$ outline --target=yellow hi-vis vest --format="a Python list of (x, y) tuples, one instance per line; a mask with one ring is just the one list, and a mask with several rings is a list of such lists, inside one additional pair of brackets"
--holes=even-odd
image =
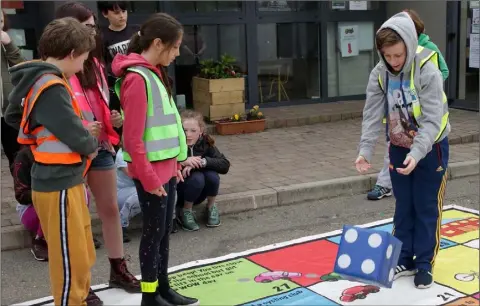
[[(414, 74), (419, 75), (422, 67), (429, 61), (434, 62), (435, 67), (439, 68), (438, 57), (438, 53), (435, 51), (419, 46), (418, 46), (416, 51), (416, 55), (415, 59), (412, 64), (410, 75), (410, 90), (417, 96), (415, 87)], [(441, 128), (439, 133), (436, 137), (435, 142), (440, 138), (448, 124), (449, 118), (448, 99), (443, 91), (443, 114), (441, 124)], [(422, 115), (421, 106), (418, 98), (414, 101), (412, 101), (412, 105), (413, 115), (416, 119)], [(384, 90), (385, 74), (379, 74), (378, 79), (379, 84), (382, 90)], [(382, 123), (386, 123), (386, 118), (384, 118)], [(419, 63), (416, 65), (414, 64)]]
[[(147, 95), (147, 115), (143, 139), (147, 155), (147, 159), (151, 162), (166, 160), (176, 157), (180, 161), (184, 161), (187, 157), (187, 149), (186, 138), (181, 119), (173, 99), (169, 95), (164, 85), (156, 74), (148, 68), (141, 66), (134, 66), (127, 69), (128, 72), (133, 72), (139, 74), (145, 80)], [(123, 78), (119, 78), (115, 85), (115, 92), (120, 99), (120, 91)], [(129, 153), (124, 148), (123, 153), (124, 160), (128, 162), (132, 161)], [(122, 116), (124, 116), (123, 109)]]

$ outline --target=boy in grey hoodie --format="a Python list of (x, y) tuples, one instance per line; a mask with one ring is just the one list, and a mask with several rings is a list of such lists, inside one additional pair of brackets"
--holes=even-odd
[[(414, 23), (418, 38), (418, 45), (420, 46), (437, 52), (438, 58), (438, 67), (441, 72), (444, 81), (448, 78), (449, 72), (447, 65), (443, 56), (436, 44), (430, 41), (429, 36), (425, 34), (425, 26), (418, 13), (410, 9), (405, 9), (404, 12), (408, 13)], [(384, 160), (384, 165), (378, 175), (376, 183), (372, 190), (367, 193), (367, 200), (379, 200), (385, 197), (388, 197), (392, 195), (392, 185), (388, 167), (390, 162), (388, 156), (388, 147)]]
[(414, 283), (417, 288), (429, 288), (433, 282), (432, 271), (437, 253), (439, 249), (441, 216), (446, 183), (449, 149), (447, 137), (450, 131), (450, 125), (448, 119), (448, 106), (443, 91), (442, 77), (437, 67), (429, 60), (434, 53), (426, 48), (417, 54), (418, 41), (414, 23), (406, 12), (401, 12), (385, 22), (376, 34), (376, 46), (381, 60), (371, 72), (367, 89), (367, 97), (363, 113), (362, 134), (359, 146), (359, 155), (355, 163), (358, 171), (363, 174), (369, 169), (376, 141), (382, 130), (382, 118), (387, 117), (386, 134), (390, 144), (390, 172), (396, 204), (394, 219), (394, 235), (403, 242), (399, 263), (395, 272), (395, 279), (402, 276), (415, 275)]

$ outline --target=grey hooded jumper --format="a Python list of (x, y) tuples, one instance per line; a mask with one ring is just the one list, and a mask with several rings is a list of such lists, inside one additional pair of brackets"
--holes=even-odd
[[(380, 61), (372, 71), (369, 78), (366, 95), (366, 102), (363, 112), (362, 133), (359, 148), (359, 155), (364, 157), (370, 163), (377, 140), (384, 128), (382, 121), (385, 114), (385, 100), (388, 96), (388, 111), (402, 111), (412, 118), (412, 103), (407, 103), (407, 110), (403, 105), (391, 92), (384, 93), (379, 82), (379, 75), (388, 77), (392, 86), (392, 92), (403, 90), (408, 102), (412, 102), (408, 88), (411, 72), (412, 64), (419, 63), (419, 57), (416, 53), (418, 42), (414, 24), (407, 13), (402, 12), (395, 15), (384, 23), (378, 31), (388, 27), (398, 33), (405, 43), (407, 51), (405, 64), (400, 72), (395, 74), (390, 71), (379, 49), (378, 50)], [(442, 140), (447, 137), (451, 129), (449, 122), (437, 140), (437, 136), (442, 130), (441, 124), (443, 115), (448, 109), (443, 102), (443, 82), (441, 74), (437, 67), (431, 62), (426, 62), (421, 69), (414, 69), (413, 78), (422, 114), (416, 120), (418, 124), (418, 130), (411, 146), (409, 156), (413, 157), (417, 163), (430, 152), (434, 143)]]

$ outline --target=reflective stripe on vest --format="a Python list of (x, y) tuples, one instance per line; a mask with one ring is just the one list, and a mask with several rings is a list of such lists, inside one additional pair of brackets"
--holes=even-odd
[(80, 163), (82, 162), (79, 154), (73, 151), (66, 145), (58, 140), (51, 132), (44, 128), (37, 133), (36, 132), (37, 144), (34, 155), (36, 161), (40, 163), (51, 164), (51, 160), (54, 159), (56, 164), (72, 164), (73, 160), (78, 160), (73, 163)]
[[(83, 119), (89, 122), (94, 122), (95, 120), (94, 114), (93, 113), (90, 107), (84, 107), (89, 105), (83, 105), (83, 107), (81, 107), (80, 106), (83, 118)], [(86, 100), (87, 100), (87, 98), (84, 92), (81, 93), (77, 92), (76, 91), (75, 95), (81, 97)]]
[[(419, 60), (418, 65), (415, 65), (415, 60), (412, 62), (412, 66), (410, 72), (410, 91), (414, 93), (418, 97), (415, 86), (414, 75), (420, 75), (420, 71), (423, 66), (429, 61), (433, 63), (437, 69), (439, 69), (438, 54), (437, 52), (420, 46), (418, 46), (416, 51), (416, 55), (415, 59)], [(443, 90), (442, 93), (443, 113), (440, 132), (436, 135), (435, 142), (440, 138), (448, 124), (449, 113), (448, 100)], [(421, 106), (418, 98), (416, 101), (412, 101), (412, 106), (413, 116), (417, 119), (422, 115)], [(383, 79), (385, 75), (379, 74), (378, 79), (379, 84), (382, 90), (384, 90)], [(383, 123), (386, 123), (386, 118), (383, 118)]]
[(97, 76), (97, 86), (99, 90), (102, 97), (107, 105), (108, 106), (109, 105), (110, 97), (110, 93), (107, 81), (104, 72), (104, 66), (99, 62), (97, 58), (94, 57), (94, 61), (98, 68), (100, 75), (101, 76)]
[[(47, 88), (51, 86), (56, 84), (63, 85), (64, 83), (61, 79), (56, 76), (52, 74), (46, 74), (39, 78), (32, 87), (25, 98), (22, 101), (23, 111), (23, 115), (19, 132), (17, 139), (19, 143), (27, 145), (31, 145), (36, 144), (36, 137), (32, 133), (28, 131), (28, 123), (32, 109), (39, 95)], [(33, 100), (33, 103), (29, 102)]]
[[(18, 142), (31, 145), (31, 148), (35, 161), (42, 164), (82, 164), (82, 158), (80, 154), (71, 150), (68, 146), (57, 139), (49, 130), (42, 126), (37, 127), (32, 131), (29, 130), (29, 119), (36, 102), (43, 91), (54, 85), (61, 85), (65, 87), (69, 93), (72, 99), (72, 107), (77, 116), (81, 117), (81, 111), (75, 98), (74, 94), (66, 81), (55, 75), (47, 74), (39, 78), (29, 92), (23, 102), (24, 108), (21, 124), (18, 137)], [(87, 166), (84, 172), (85, 176), (91, 161), (87, 160)]]
[[(186, 158), (186, 143), (185, 136), (179, 115), (174, 102), (169, 96), (165, 87), (157, 75), (146, 67), (138, 66), (127, 68), (127, 71), (139, 74), (145, 81), (147, 93), (147, 115), (144, 134), (143, 138), (148, 161), (156, 161), (179, 157)], [(119, 98), (122, 79), (119, 79), (115, 85), (115, 90)], [(129, 153), (124, 150), (124, 160), (131, 163), (131, 157)], [(124, 115), (122, 110), (122, 117)]]

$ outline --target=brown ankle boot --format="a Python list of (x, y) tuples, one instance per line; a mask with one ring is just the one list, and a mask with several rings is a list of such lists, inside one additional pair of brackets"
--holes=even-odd
[(129, 293), (140, 293), (141, 291), (140, 287), (140, 283), (138, 279), (128, 271), (126, 262), (125, 258), (121, 258), (113, 259), (109, 258), (111, 268), (109, 284), (110, 287), (122, 289)]
[(89, 293), (86, 299), (86, 302), (87, 306), (103, 306), (103, 301), (96, 295), (94, 291), (90, 288), (89, 291)]

